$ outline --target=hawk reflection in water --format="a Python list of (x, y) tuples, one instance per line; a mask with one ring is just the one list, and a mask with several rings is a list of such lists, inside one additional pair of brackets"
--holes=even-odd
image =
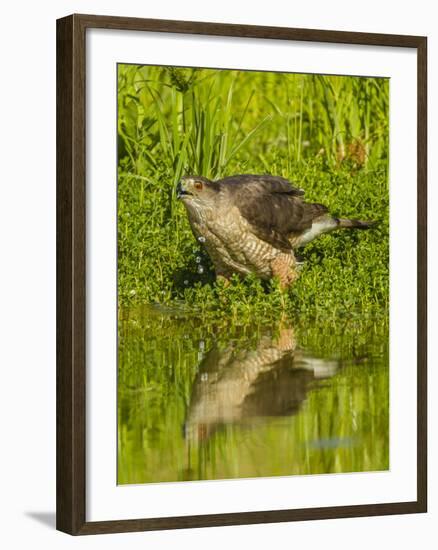
[(310, 242), (321, 234), (344, 228), (369, 229), (375, 222), (334, 218), (322, 204), (304, 202), (304, 191), (294, 186), (285, 178), (268, 175), (236, 175), (217, 181), (212, 181), (200, 176), (185, 177), (178, 184), (177, 193), (187, 210), (189, 221), (195, 237), (203, 243), (214, 265), (216, 276), (227, 280), (235, 273), (244, 276), (252, 272), (262, 279), (278, 278), (282, 287), (288, 287), (297, 277), (297, 265), (294, 250)]
[(282, 328), (278, 335), (265, 334), (260, 337), (256, 345), (243, 347), (241, 342), (233, 341), (222, 347), (218, 344), (209, 351), (202, 361), (192, 388), (184, 429), (186, 440), (195, 443), (205, 441), (218, 429), (222, 426), (234, 424), (241, 425), (253, 424), (267, 418), (287, 416), (297, 413), (310, 390), (316, 387), (320, 380), (334, 375), (338, 367), (338, 361), (326, 361), (305, 355), (297, 349), (294, 334), (292, 328)]

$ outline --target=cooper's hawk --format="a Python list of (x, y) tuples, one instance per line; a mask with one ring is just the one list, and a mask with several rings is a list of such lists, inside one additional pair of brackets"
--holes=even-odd
[(282, 288), (289, 285), (297, 278), (297, 265), (294, 250), (310, 242), (321, 234), (342, 228), (369, 229), (376, 222), (336, 218), (329, 214), (327, 208), (320, 204), (308, 203), (303, 200), (304, 191), (294, 186), (285, 178), (268, 175), (248, 175), (231, 176), (214, 182), (200, 176), (184, 177), (177, 186), (177, 194), (185, 206), (194, 235), (205, 247), (213, 263), (217, 276), (229, 279), (234, 272), (242, 276), (252, 273), (263, 279), (278, 277)]
[(192, 391), (187, 410), (184, 428), (185, 438), (194, 443), (205, 441), (219, 428), (226, 425), (245, 425), (250, 426), (274, 417), (285, 417), (298, 413), (309, 392), (320, 385), (320, 381), (335, 375), (341, 363), (336, 360), (323, 360), (296, 349), (297, 345), (292, 327), (281, 327), (277, 336), (265, 330), (254, 345), (242, 346), (242, 340), (215, 344), (207, 353), (200, 363), (198, 372), (193, 384)]

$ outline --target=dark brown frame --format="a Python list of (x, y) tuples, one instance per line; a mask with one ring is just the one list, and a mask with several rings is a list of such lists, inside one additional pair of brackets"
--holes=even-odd
[[(57, 529), (75, 535), (276, 522), (427, 512), (427, 331), (426, 227), (427, 220), (427, 37), (255, 26), (84, 15), (71, 15), (57, 21)], [(87, 28), (98, 28), (302, 41), (385, 46), (413, 48), (417, 50), (418, 118), (418, 141), (417, 150), (418, 166), (417, 187), (418, 209), (418, 296), (417, 359), (418, 379), (417, 500), (409, 502), (221, 514), (86, 522), (86, 478), (85, 461), (86, 431), (85, 427), (86, 361), (85, 357), (86, 311), (85, 278), (86, 271), (85, 174), (85, 82), (86, 76), (85, 53), (85, 34)]]

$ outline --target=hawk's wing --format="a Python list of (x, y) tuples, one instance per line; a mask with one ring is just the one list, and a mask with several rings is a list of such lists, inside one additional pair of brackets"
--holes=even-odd
[(228, 185), (229, 186), (236, 190), (246, 189), (249, 185), (254, 190), (270, 193), (284, 193), (293, 196), (304, 196), (304, 190), (294, 186), (289, 180), (279, 176), (245, 174), (226, 177), (216, 183)]
[(295, 187), (287, 180), (283, 178), (270, 176), (258, 176), (246, 175), (227, 178), (218, 182), (230, 185), (234, 203), (238, 208), (241, 214), (250, 224), (255, 234), (261, 239), (280, 249), (290, 250), (291, 246), (288, 237), (292, 234), (301, 232), (311, 227), (314, 219), (328, 210), (324, 205), (306, 203), (302, 200), (303, 190)]

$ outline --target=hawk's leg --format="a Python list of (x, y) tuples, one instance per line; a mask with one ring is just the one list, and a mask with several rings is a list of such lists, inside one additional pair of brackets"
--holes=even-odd
[(271, 261), (271, 268), (273, 277), (277, 277), (280, 283), (280, 287), (284, 289), (288, 288), (298, 277), (298, 264), (293, 253), (292, 250), (289, 254), (283, 253), (278, 254), (275, 259)]
[(294, 351), (296, 347), (296, 342), (294, 332), (292, 328), (281, 328), (277, 342), (278, 349), (282, 351)]

